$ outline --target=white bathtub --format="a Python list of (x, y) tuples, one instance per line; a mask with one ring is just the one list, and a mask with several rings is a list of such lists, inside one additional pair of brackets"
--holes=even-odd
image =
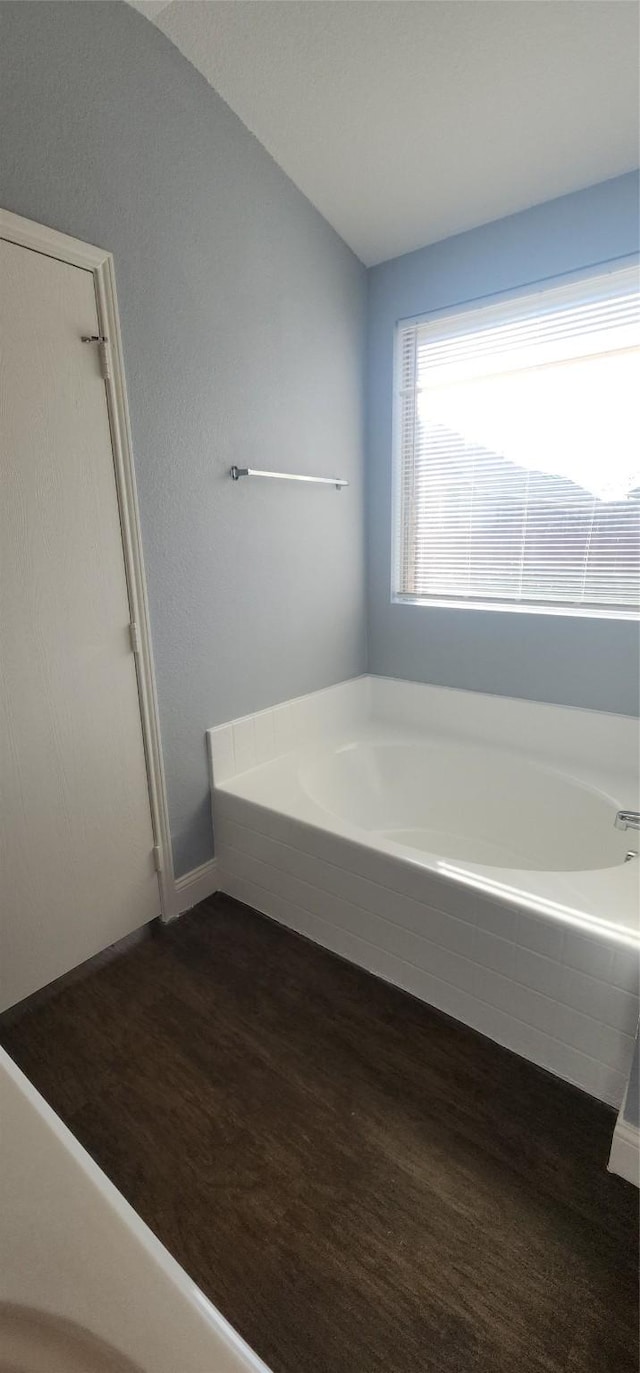
[(625, 860), (639, 836), (613, 827), (617, 809), (638, 807), (638, 726), (628, 718), (373, 678), (361, 678), (209, 731), (215, 835), (220, 888), (461, 1020), (611, 1104), (618, 1105), (624, 1092), (638, 1015), (638, 859)]

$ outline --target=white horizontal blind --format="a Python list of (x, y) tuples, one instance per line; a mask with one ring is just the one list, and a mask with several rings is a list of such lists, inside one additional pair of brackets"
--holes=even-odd
[(396, 368), (396, 596), (408, 600), (560, 608), (616, 614), (637, 612), (640, 600), (640, 320), (637, 270), (627, 268), (584, 282), (552, 288), (464, 313), (398, 325)]

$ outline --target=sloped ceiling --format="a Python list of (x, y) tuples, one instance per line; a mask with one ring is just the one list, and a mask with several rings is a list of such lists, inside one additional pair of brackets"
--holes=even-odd
[(358, 0), (138, 0), (137, 5), (203, 74), (292, 179), (366, 264), (372, 264), (631, 169), (638, 165), (639, 7), (631, 0)]

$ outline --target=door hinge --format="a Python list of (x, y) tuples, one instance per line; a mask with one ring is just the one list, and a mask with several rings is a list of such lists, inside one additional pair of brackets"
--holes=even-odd
[(135, 622), (131, 622), (129, 626), (129, 632), (131, 649), (134, 654), (139, 655), (141, 651), (141, 644), (138, 624)]
[(110, 380), (112, 376), (111, 367), (111, 361), (109, 349), (109, 342), (107, 337), (102, 335), (93, 335), (89, 336), (81, 336), (82, 343), (94, 343), (98, 345), (98, 352), (100, 361), (101, 375), (104, 381)]
[(162, 869), (160, 845), (153, 846), (152, 852), (154, 868), (157, 873), (161, 873)]

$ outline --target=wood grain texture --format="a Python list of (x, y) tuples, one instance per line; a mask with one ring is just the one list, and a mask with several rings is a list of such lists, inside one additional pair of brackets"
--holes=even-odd
[(276, 1373), (637, 1373), (637, 1192), (605, 1171), (614, 1119), (611, 1111), (468, 1029), (219, 894), (194, 912), (5, 1029), (4, 1045), (144, 1219)]

